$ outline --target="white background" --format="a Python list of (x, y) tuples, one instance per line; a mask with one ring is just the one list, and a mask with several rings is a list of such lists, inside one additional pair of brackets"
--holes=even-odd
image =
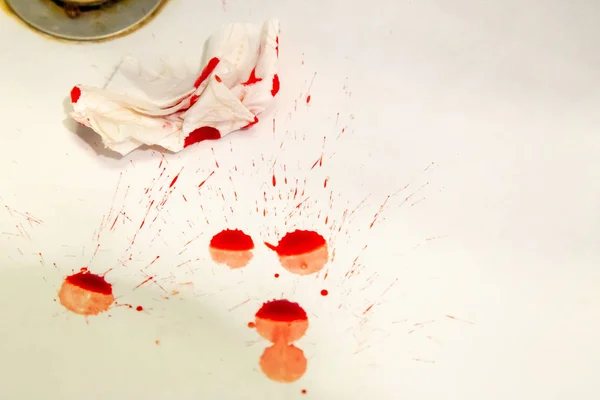
[[(283, 399), (598, 399), (600, 318), (600, 157), (600, 55), (598, 51), (600, 4), (594, 1), (381, 0), (377, 2), (315, 1), (172, 0), (151, 23), (131, 35), (106, 43), (79, 45), (47, 40), (3, 12), (0, 16), (0, 203), (0, 397), (10, 399), (42, 398), (51, 399)], [(196, 61), (209, 34), (227, 22), (261, 22), (271, 16), (280, 19), (280, 91), (276, 114), (267, 116), (252, 130), (165, 156), (163, 176), (159, 178), (161, 157), (156, 149), (139, 150), (121, 159), (103, 150), (93, 132), (78, 130), (66, 116), (67, 96), (73, 84), (103, 85), (125, 54), (152, 54)], [(267, 343), (246, 326), (263, 301), (283, 297), (300, 303), (309, 314), (311, 327), (298, 345), (309, 359), (307, 374), (295, 384), (269, 382), (258, 369), (258, 358)], [(339, 222), (345, 209), (352, 209), (370, 195), (338, 236), (329, 236), (337, 254), (327, 276), (297, 277), (286, 272), (260, 241), (274, 241), (293, 226), (327, 232), (323, 216)], [(64, 277), (86, 265), (95, 273), (106, 272), (120, 303), (144, 306), (144, 313), (117, 306), (105, 314), (87, 319), (67, 312), (54, 299)], [(250, 266), (236, 272), (210, 262), (206, 246), (212, 235), (230, 225), (245, 229), (258, 245)], [(285, 200), (290, 188), (282, 184), (285, 164), (289, 182), (309, 175), (306, 206), (285, 224), (284, 215), (297, 205)], [(164, 207), (150, 209), (147, 223), (128, 250), (152, 198), (158, 203), (167, 196)], [(388, 195), (395, 192), (372, 230), (369, 223)], [(105, 220), (112, 207), (119, 219), (113, 231)], [(345, 277), (357, 255), (360, 273)], [(322, 153), (325, 136), (324, 166), (309, 170)], [(199, 192), (196, 186), (215, 169), (215, 173)], [(181, 169), (179, 178), (171, 193), (167, 186)], [(44, 222), (33, 223), (17, 212), (26, 213)], [(139, 286), (147, 274), (157, 281)], [(278, 186), (270, 184), (273, 171), (278, 177)], [(330, 191), (337, 200), (329, 207)]]

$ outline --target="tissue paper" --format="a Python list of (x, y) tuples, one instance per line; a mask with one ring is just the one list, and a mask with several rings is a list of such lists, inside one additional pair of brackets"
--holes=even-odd
[(277, 71), (279, 23), (275, 20), (269, 20), (261, 26), (250, 24), (234, 23), (213, 34), (208, 41), (201, 66), (191, 73), (185, 66), (169, 64), (159, 59), (154, 68), (132, 57), (126, 57), (117, 69), (106, 88), (77, 85), (71, 90), (72, 118), (81, 124), (90, 128), (100, 135), (105, 146), (124, 155), (143, 145), (158, 145), (170, 151), (177, 152), (198, 141), (220, 138), (234, 131), (247, 128), (258, 122), (258, 118), (272, 103), (279, 90), (279, 79)]

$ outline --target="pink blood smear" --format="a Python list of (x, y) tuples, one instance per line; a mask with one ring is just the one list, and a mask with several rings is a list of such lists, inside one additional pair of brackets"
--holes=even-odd
[(296, 230), (285, 235), (276, 246), (266, 243), (264, 244), (272, 250), (276, 251), (279, 256), (288, 256), (306, 254), (319, 248), (326, 244), (326, 241), (323, 236), (314, 231)]
[(76, 86), (74, 86), (71, 91), (70, 94), (71, 102), (73, 103), (77, 103), (81, 95), (81, 89)]
[(255, 316), (261, 319), (279, 322), (289, 322), (308, 319), (305, 310), (297, 303), (296, 303), (284, 299), (280, 300), (275, 300), (264, 303)]
[(220, 59), (216, 57), (213, 57), (208, 63), (204, 69), (203, 70), (201, 74), (194, 84), (194, 87), (197, 88), (203, 83), (214, 70), (219, 63)]
[(66, 281), (71, 284), (87, 291), (107, 295), (112, 295), (112, 285), (105, 280), (104, 277), (93, 274), (86, 271), (83, 271), (76, 274), (67, 277)]
[(277, 74), (275, 74), (273, 78), (272, 87), (271, 93), (274, 98), (279, 91), (280, 89), (280, 82)]
[(213, 127), (201, 127), (191, 132), (190, 135), (185, 138), (184, 143), (184, 147), (187, 147), (193, 144), (206, 140), (215, 140), (221, 138), (221, 134), (220, 134), (219, 130)]

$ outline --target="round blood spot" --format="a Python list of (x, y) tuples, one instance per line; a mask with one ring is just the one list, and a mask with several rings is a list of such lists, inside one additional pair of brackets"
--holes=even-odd
[(283, 342), (287, 344), (299, 340), (306, 332), (308, 328), (308, 318), (306, 312), (299, 304), (282, 299), (280, 300), (274, 300), (263, 304), (255, 316), (255, 325), (258, 333), (263, 337), (273, 343)]
[(260, 359), (259, 364), (261, 369), (266, 376), (270, 379), (277, 382), (288, 383), (295, 382), (303, 376), (307, 368), (307, 360), (302, 350), (292, 345), (279, 343), (265, 349)]
[(232, 268), (240, 268), (245, 266), (250, 262), (253, 257), (252, 251), (255, 247), (252, 238), (240, 230), (224, 230), (214, 236), (211, 240), (209, 247), (209, 252), (214, 262), (221, 264), (225, 264)]
[(64, 281), (59, 291), (58, 296), (62, 305), (70, 311), (82, 315), (95, 315), (108, 310), (114, 301), (114, 297), (112, 291), (112, 285), (105, 280), (104, 277), (93, 274), (84, 268), (81, 272), (67, 277)]

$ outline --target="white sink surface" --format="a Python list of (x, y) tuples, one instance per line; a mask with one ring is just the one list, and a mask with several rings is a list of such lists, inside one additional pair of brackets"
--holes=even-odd
[[(44, 38), (4, 12), (0, 13), (0, 93), (2, 127), (0, 153), (0, 399), (461, 399), (583, 400), (599, 398), (600, 336), (600, 156), (600, 57), (598, 49), (600, 6), (594, 1), (485, 2), (469, 0), (350, 2), (334, 1), (171, 1), (148, 25), (125, 37), (98, 44), (73, 44)], [(103, 149), (95, 133), (81, 129), (67, 117), (69, 91), (74, 84), (103, 85), (125, 54), (155, 54), (197, 60), (210, 33), (228, 22), (260, 22), (272, 16), (280, 19), (280, 94), (275, 111), (250, 130), (163, 156), (157, 149), (137, 150), (123, 159)], [(308, 314), (309, 330), (296, 344), (308, 359), (306, 374), (293, 383), (276, 383), (262, 374), (258, 361), (269, 342), (247, 326), (263, 303), (274, 298), (298, 302)], [(329, 241), (329, 263), (317, 274), (302, 276), (289, 273), (266, 246), (295, 228), (320, 231)], [(68, 311), (57, 298), (64, 279), (84, 267), (111, 282), (116, 302), (108, 311), (87, 318)], [(212, 235), (226, 228), (241, 228), (257, 244), (251, 263), (236, 270), (213, 262), (207, 248)]]

